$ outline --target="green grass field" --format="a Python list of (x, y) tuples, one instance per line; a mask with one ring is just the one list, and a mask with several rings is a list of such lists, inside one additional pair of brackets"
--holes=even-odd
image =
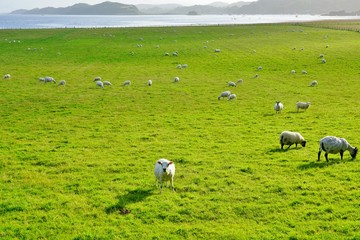
[[(360, 239), (360, 164), (346, 152), (342, 162), (339, 155), (331, 155), (327, 165), (323, 154), (317, 163), (318, 142), (325, 135), (343, 136), (354, 146), (359, 146), (360, 36), (358, 32), (344, 31), (291, 24), (191, 27), (17, 30), (0, 30), (0, 74), (12, 74), (10, 79), (0, 81), (0, 112), (1, 116), (0, 139), (0, 239)], [(168, 158), (176, 163), (175, 194), (167, 187), (160, 195), (152, 172), (158, 158)], [(289, 150), (280, 151), (279, 136), (283, 130), (299, 131), (308, 141), (306, 148), (292, 146)], [(65, 78), (67, 86), (41, 83), (38, 77), (53, 76), (58, 82)], [(113, 86), (101, 89), (92, 81), (97, 75), (112, 82)], [(238, 96), (234, 101), (218, 100), (217, 95), (228, 89)], [(296, 112), (296, 101), (310, 101), (312, 106), (306, 111)], [(276, 99), (284, 103), (284, 110), (278, 115), (273, 109)], [(243, 79), (243, 84), (233, 88), (227, 87), (227, 82)], [(313, 79), (319, 82), (318, 87), (307, 87)], [(176, 69), (177, 64), (189, 64), (187, 69)], [(131, 86), (121, 86), (125, 80), (132, 80)], [(180, 76), (180, 82), (172, 83), (175, 76)], [(153, 86), (146, 85), (148, 79), (153, 79)], [(327, 61), (324, 65), (321, 61), (320, 53)], [(175, 50), (179, 53), (177, 57), (171, 55)], [(222, 49), (216, 54), (214, 49)]]

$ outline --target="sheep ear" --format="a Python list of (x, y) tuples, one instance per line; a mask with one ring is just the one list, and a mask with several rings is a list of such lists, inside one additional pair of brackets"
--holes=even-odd
[(168, 164), (169, 165), (174, 163), (172, 162), (171, 160)]
[(158, 164), (162, 165), (162, 162), (161, 161), (157, 161)]

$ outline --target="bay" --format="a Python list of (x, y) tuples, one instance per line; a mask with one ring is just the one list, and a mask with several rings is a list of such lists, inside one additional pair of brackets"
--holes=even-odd
[(0, 14), (0, 29), (31, 29), (54, 28), (93, 28), (116, 27), (148, 27), (171, 26), (195, 26), (218, 25), (256, 24), (267, 23), (298, 22), (335, 19), (359, 19), (359, 16), (355, 16), (351, 17), (347, 16), (342, 17), (313, 15), (198, 15), (194, 16), (186, 15), (116, 15), (29, 15), (7, 14)]

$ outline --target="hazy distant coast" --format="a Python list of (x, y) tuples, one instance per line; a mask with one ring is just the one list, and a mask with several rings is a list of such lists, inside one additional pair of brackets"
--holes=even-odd
[(30, 9), (32, 10), (21, 9), (11, 12), (11, 14), (27, 14), (50, 15), (195, 15), (218, 14), (308, 14), (331, 15), (337, 15), (344, 16), (360, 14), (360, 1), (356, 0), (310, 0), (305, 2), (302, 0), (259, 0), (255, 2), (245, 2), (241, 1), (230, 4), (219, 2), (215, 2), (208, 5), (203, 5), (183, 6), (180, 4), (167, 4), (155, 5), (147, 4), (131, 5), (107, 1), (99, 4), (92, 5), (81, 3), (66, 7), (57, 8), (51, 7)]

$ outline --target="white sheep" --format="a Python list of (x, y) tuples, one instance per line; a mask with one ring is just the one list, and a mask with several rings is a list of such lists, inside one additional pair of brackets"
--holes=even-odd
[(148, 80), (147, 84), (148, 86), (152, 86), (152, 80)]
[(310, 83), (309, 87), (313, 87), (318, 85), (318, 82), (315, 80), (314, 80)]
[(296, 132), (287, 131), (283, 131), (280, 135), (279, 141), (280, 139), (280, 142), (281, 148), (282, 150), (284, 145), (288, 145), (288, 150), (291, 146), (291, 145), (295, 144), (297, 149), (297, 144), (301, 144), (304, 148), (306, 144), (306, 141), (302, 135), (300, 133)]
[(103, 81), (103, 85), (106, 86), (112, 86), (111, 82), (109, 81)]
[(50, 82), (54, 83), (55, 84), (56, 84), (56, 80), (52, 77), (47, 76), (44, 78), (45, 82), (44, 80), (45, 83)]
[(187, 68), (188, 66), (188, 64), (183, 64), (182, 63), (181, 68)]
[(123, 84), (123, 86), (127, 86), (131, 85), (131, 81), (130, 80), (126, 80)]
[(328, 155), (329, 153), (334, 154), (340, 153), (341, 161), (343, 158), (343, 153), (347, 150), (349, 151), (352, 158), (353, 159), (355, 159), (358, 151), (358, 147), (353, 147), (349, 144), (345, 138), (340, 138), (333, 136), (326, 136), (320, 140), (319, 147), (318, 157), (318, 161), (320, 161), (321, 152), (324, 151), (326, 160), (328, 163)]
[(3, 79), (10, 79), (11, 75), (9, 74), (5, 74), (3, 77)]
[(229, 81), (228, 84), (228, 86), (232, 87), (236, 87), (236, 83), (235, 83), (231, 81)]
[(65, 86), (66, 85), (66, 81), (65, 80), (61, 80), (58, 85), (59, 86)]
[(217, 53), (221, 52), (221, 50), (219, 49), (215, 49), (216, 54)]
[(297, 102), (296, 105), (297, 112), (299, 112), (299, 109), (304, 109), (306, 112), (307, 107), (308, 109), (310, 105), (310, 102)]
[(179, 77), (175, 77), (174, 80), (174, 82), (179, 82), (180, 80), (180, 78)]
[(275, 113), (280, 113), (283, 109), (284, 108), (283, 104), (279, 101), (276, 101), (275, 105), (274, 106), (274, 110), (277, 112)]
[(175, 163), (166, 159), (159, 159), (155, 164), (154, 172), (156, 179), (160, 186), (160, 193), (162, 192), (163, 182), (171, 181), (170, 182), (171, 186), (173, 190), (174, 192), (175, 190), (174, 185), (175, 167)]
[(305, 70), (302, 70), (302, 74), (307, 74), (309, 73)]
[(95, 77), (93, 81), (96, 82), (97, 81), (101, 81), (102, 78), (100, 76), (96, 76), (98, 77)]
[(231, 94), (231, 92), (229, 91), (225, 91), (223, 92), (218, 96), (218, 100), (220, 100), (220, 98), (226, 98), (224, 97), (228, 98)]
[(103, 88), (104, 88), (104, 85), (102, 81), (96, 81), (96, 86)]
[(179, 63), (176, 67), (177, 69), (181, 69), (182, 67), (181, 63), (180, 65)]
[(263, 69), (262, 66), (260, 66), (256, 69), (258, 70), (259, 70), (259, 71)]
[(228, 100), (232, 100), (236, 99), (236, 94), (231, 94), (228, 96)]
[(39, 77), (41, 78), (38, 78), (39, 81), (44, 82), (45, 82), (45, 78)]
[(297, 72), (295, 70), (291, 70), (291, 74), (295, 74)]
[(322, 63), (326, 63), (326, 59), (323, 58), (322, 61)]

